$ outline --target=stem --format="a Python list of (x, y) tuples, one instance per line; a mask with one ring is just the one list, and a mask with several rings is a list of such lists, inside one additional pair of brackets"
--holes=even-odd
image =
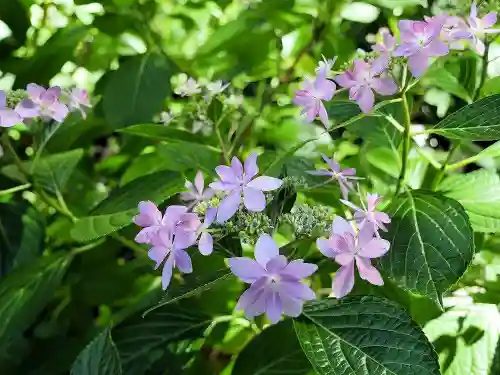
[(140, 256), (143, 257), (147, 251), (147, 250), (143, 248), (134, 242), (116, 233), (113, 233), (109, 235), (109, 236), (116, 240), (126, 247), (130, 248), (135, 254)]
[(489, 56), (490, 44), (489, 40), (486, 37), (484, 42), (485, 46), (485, 51), (482, 58), (482, 67), (481, 76), (480, 80), (479, 85), (474, 93), (473, 97), (473, 101), (477, 100), (481, 93), (482, 88), (486, 80), (487, 76), (487, 71), (489, 60)]
[(410, 131), (411, 127), (411, 120), (409, 107), (407, 97), (406, 91), (402, 91), (402, 105), (404, 113), (404, 128), (403, 137), (402, 160), (402, 165), (401, 172), (399, 176), (394, 196), (395, 198), (399, 193), (401, 188), (404, 183), (408, 161), (408, 155), (410, 150), (411, 140), (411, 135)]
[(447, 167), (453, 156), (456, 151), (457, 151), (461, 144), (461, 142), (456, 142), (449, 151), (446, 159), (442, 165), (439, 171), (435, 177), (433, 182), (432, 185), (432, 190), (435, 190), (441, 181), (444, 176), (446, 171), (448, 168)]
[(0, 139), (0, 141), (4, 149), (9, 153), (10, 153), (14, 160), (15, 165), (17, 166), (19, 170), (26, 178), (27, 180), (30, 175), (30, 173), (25, 166), (23, 162), (19, 157), (16, 152), (11, 142), (7, 132), (5, 131), (2, 135)]
[(222, 122), (222, 120), (226, 117), (224, 113), (218, 120), (214, 127), (215, 128), (215, 132), (217, 136), (223, 155), (225, 161), (228, 165), (230, 163), (230, 159), (228, 151), (226, 149), (225, 143), (221, 135), (219, 127)]
[(28, 184), (21, 185), (8, 189), (4, 190), (0, 190), (0, 196), (5, 195), (11, 194), (20, 191), (25, 190), (31, 187), (31, 185), (30, 183), (26, 183)]

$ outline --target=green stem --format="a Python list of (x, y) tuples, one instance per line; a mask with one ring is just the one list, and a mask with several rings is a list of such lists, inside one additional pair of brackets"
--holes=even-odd
[(215, 132), (217, 136), (219, 143), (225, 161), (228, 165), (230, 162), (230, 157), (228, 151), (226, 150), (226, 146), (219, 129), (220, 125), (222, 121), (226, 116), (226, 114), (223, 114), (218, 120), (214, 127), (215, 128)]
[(142, 257), (146, 254), (147, 250), (143, 248), (134, 242), (116, 233), (114, 233), (110, 234), (110, 238), (111, 237), (119, 242), (126, 247), (130, 248), (135, 254)]
[(10, 153), (14, 160), (15, 165), (16, 165), (21, 173), (25, 176), (28, 181), (30, 174), (30, 173), (25, 166), (23, 161), (20, 159), (15, 150), (6, 131), (4, 131), (0, 139), (0, 141), (2, 145), (6, 152)]
[(400, 174), (398, 179), (394, 196), (395, 197), (398, 195), (404, 182), (408, 162), (408, 158), (411, 144), (411, 132), (410, 134), (411, 126), (411, 122), (410, 111), (407, 98), (407, 94), (404, 90), (402, 93), (402, 104), (404, 115), (404, 121), (403, 141), (402, 156), (402, 165)]
[(26, 183), (28, 184), (21, 185), (8, 189), (4, 190), (0, 190), (0, 196), (5, 195), (11, 194), (20, 191), (25, 190), (31, 187), (31, 185), (30, 183)]
[(458, 150), (461, 145), (461, 142), (456, 142), (449, 151), (446, 159), (442, 165), (439, 171), (436, 175), (433, 181), (432, 186), (432, 190), (435, 190), (441, 181), (445, 174), (448, 168), (448, 165), (456, 151)]

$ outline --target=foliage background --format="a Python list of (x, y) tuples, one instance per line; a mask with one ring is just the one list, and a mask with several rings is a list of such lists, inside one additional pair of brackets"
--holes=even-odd
[[(358, 48), (369, 50), (369, 36), (383, 26), (394, 27), (399, 17), (421, 18), (432, 10), (447, 9), (461, 14), (470, 7), (468, 1), (382, 0), (361, 1), (339, 0), (219, 0), (101, 0), (48, 1), (2, 0), (0, 4), (0, 89), (24, 88), (27, 83), (82, 87), (91, 92), (94, 109), (85, 120), (72, 116), (61, 126), (51, 125), (35, 138), (27, 127), (8, 131), (22, 159), (34, 156), (33, 142), (43, 144), (47, 153), (36, 175), (36, 190), (12, 193), (11, 189), (24, 182), (7, 155), (0, 162), (0, 373), (29, 375), (92, 374), (87, 357), (100, 363), (102, 374), (158, 375), (163, 374), (312, 374), (311, 366), (303, 354), (288, 321), (267, 329), (257, 337), (263, 322), (252, 323), (231, 313), (243, 287), (222, 272), (215, 288), (141, 316), (162, 297), (158, 278), (144, 249), (132, 243), (136, 228), (128, 224), (138, 202), (147, 194), (161, 201), (177, 192), (198, 167), (209, 175), (220, 160), (218, 153), (206, 145), (215, 145), (214, 136), (189, 135), (166, 126), (155, 136), (119, 131), (130, 125), (159, 123), (160, 111), (169, 110), (180, 113), (188, 104), (172, 91), (181, 73), (206, 81), (231, 81), (230, 93), (244, 96), (244, 102), (224, 125), (229, 129), (236, 123), (245, 151), (266, 150), (268, 162), (309, 138), (318, 136), (287, 159), (288, 173), (300, 177), (317, 162), (317, 149), (330, 154), (335, 150), (345, 165), (356, 167), (362, 176), (369, 176), (374, 191), (388, 195), (399, 174), (398, 134), (381, 134), (372, 129), (388, 126), (375, 119), (366, 119), (324, 135), (319, 125), (305, 125), (290, 101), (303, 76), (312, 73), (321, 55), (338, 57), (341, 65), (350, 61)], [(500, 319), (497, 307), (500, 300), (500, 264), (498, 232), (500, 228), (499, 145), (493, 141), (463, 142), (451, 162), (475, 158), (457, 171), (474, 173), (444, 182), (442, 189), (466, 207), (476, 232), (476, 258), (464, 277), (445, 296), (446, 313), (439, 310), (432, 302), (392, 289), (390, 284), (375, 293), (390, 296), (404, 305), (435, 345), (444, 374), (498, 374)], [(479, 97), (500, 93), (500, 44), (491, 44), (488, 69), (483, 71), (481, 58), (472, 53), (448, 57), (432, 67), (413, 92), (413, 123), (430, 125)], [(413, 187), (429, 188), (437, 172), (431, 160), (444, 161), (450, 142), (433, 134), (412, 155), (407, 181)], [(299, 195), (302, 202), (327, 204), (339, 209), (339, 192), (319, 188)], [(193, 259), (198, 274), (212, 275), (225, 266), (222, 256)], [(353, 116), (352, 107), (336, 101), (328, 110), (337, 124)], [(73, 214), (84, 219), (75, 227), (70, 218), (58, 214), (47, 201), (61, 207), (60, 194)], [(328, 268), (314, 281), (325, 297), (329, 292)], [(214, 105), (207, 110), (208, 119), (216, 122), (221, 110)], [(172, 293), (182, 294), (186, 281), (178, 279)], [(121, 187), (135, 181), (134, 189), (125, 191)], [(185, 127), (190, 129), (193, 118), (186, 117)], [(362, 283), (357, 293), (367, 293)], [(100, 204), (109, 194), (112, 199)]]

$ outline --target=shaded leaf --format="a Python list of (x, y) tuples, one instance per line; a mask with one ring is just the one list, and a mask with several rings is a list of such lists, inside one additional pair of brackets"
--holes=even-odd
[(119, 130), (119, 132), (140, 136), (142, 137), (168, 141), (174, 141), (178, 140), (183, 141), (197, 143), (202, 143), (205, 141), (197, 135), (184, 130), (178, 129), (173, 128), (168, 126), (157, 124), (137, 124)]

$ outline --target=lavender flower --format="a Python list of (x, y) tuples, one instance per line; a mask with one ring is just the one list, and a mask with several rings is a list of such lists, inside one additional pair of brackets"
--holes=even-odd
[(342, 86), (350, 89), (349, 94), (350, 99), (356, 101), (363, 112), (367, 113), (371, 111), (375, 101), (373, 90), (382, 95), (392, 95), (396, 93), (398, 89), (397, 85), (392, 78), (379, 76), (388, 68), (388, 57), (384, 55), (369, 63), (357, 58), (354, 62), (354, 66), (353, 70), (348, 71), (336, 77), (336, 82)]
[(82, 89), (77, 88), (73, 88), (68, 94), (68, 106), (70, 110), (78, 110), (81, 114), (84, 119), (86, 118), (86, 114), (85, 110), (91, 107), (89, 100), (87, 91)]
[(334, 62), (332, 61), (330, 66), (330, 62), (326, 62), (319, 66), (317, 76), (314, 81), (306, 79), (302, 85), (302, 89), (297, 91), (293, 103), (296, 105), (304, 107), (301, 112), (301, 114), (306, 114), (307, 121), (312, 122), (318, 115), (325, 128), (328, 128), (328, 115), (322, 101), (325, 100), (330, 100), (333, 98), (336, 88), (336, 84), (332, 81), (325, 78)]
[(45, 121), (52, 119), (56, 121), (61, 122), (65, 119), (69, 112), (69, 110), (67, 106), (60, 102), (61, 89), (57, 86), (46, 89), (36, 84), (32, 83), (27, 85), (26, 91), (27, 91), (29, 98), (21, 101), (16, 107), (16, 111), (24, 118), (32, 118), (40, 116)]
[(356, 170), (353, 168), (341, 169), (340, 164), (336, 163), (333, 158), (329, 159), (326, 155), (322, 154), (320, 155), (330, 168), (326, 170), (307, 171), (309, 172), (306, 172), (312, 175), (323, 176), (328, 176), (338, 181), (343, 198), (347, 200), (349, 190), (353, 190), (353, 184), (348, 180), (355, 180), (360, 179), (355, 176)]
[(373, 50), (387, 57), (391, 57), (394, 52), (396, 48), (396, 40), (389, 30), (390, 29), (384, 28), (379, 29), (379, 34), (382, 40), (381, 42), (376, 44), (372, 46), (372, 50)]
[(201, 92), (201, 89), (198, 83), (194, 79), (190, 77), (187, 81), (182, 84), (177, 88), (176, 93), (180, 94), (182, 96), (192, 96)]
[(293, 317), (297, 317), (301, 314), (304, 301), (315, 299), (314, 292), (300, 281), (313, 274), (319, 268), (314, 264), (304, 263), (303, 260), (295, 260), (289, 263), (285, 257), (279, 254), (278, 247), (269, 235), (263, 234), (258, 239), (255, 248), (255, 260), (243, 257), (229, 258), (230, 270), (242, 281), (251, 285), (241, 296), (236, 306), (237, 310), (244, 310), (247, 317), (252, 318), (265, 312), (271, 321), (275, 323), (279, 321), (282, 314)]
[(231, 162), (231, 166), (220, 165), (215, 169), (220, 179), (210, 184), (210, 187), (216, 191), (226, 192), (229, 195), (223, 200), (218, 208), (217, 217), (217, 221), (221, 223), (225, 222), (231, 218), (236, 212), (240, 206), (242, 193), (244, 206), (250, 211), (259, 212), (264, 210), (266, 203), (264, 192), (276, 190), (282, 185), (282, 181), (276, 178), (265, 176), (254, 178), (257, 174), (259, 170), (257, 164), (257, 153), (251, 153), (245, 161), (244, 169), (238, 158), (234, 157)]
[(199, 251), (203, 255), (210, 255), (213, 251), (213, 238), (211, 234), (207, 230), (213, 222), (215, 218), (217, 213), (217, 209), (210, 207), (206, 211), (204, 220), (197, 230), (197, 235), (199, 235), (198, 246)]
[(387, 224), (391, 222), (390, 216), (383, 212), (376, 211), (376, 205), (382, 201), (383, 197), (379, 197), (377, 193), (371, 194), (367, 192), (367, 208), (363, 204), (363, 209), (346, 200), (342, 200), (340, 201), (351, 208), (355, 211), (354, 216), (359, 227), (362, 228), (365, 224), (371, 227), (374, 233), (378, 234), (377, 232), (379, 228), (384, 231), (388, 231), (384, 224)]
[(388, 241), (375, 237), (372, 226), (364, 225), (357, 234), (351, 225), (344, 219), (337, 216), (332, 223), (332, 232), (330, 238), (322, 238), (317, 240), (317, 245), (321, 253), (327, 257), (332, 258), (341, 266), (334, 278), (332, 287), (333, 293), (337, 298), (343, 297), (351, 291), (354, 285), (354, 267), (356, 263), (361, 278), (375, 285), (383, 285), (383, 280), (379, 272), (371, 263), (371, 259), (381, 257), (389, 250), (390, 244)]
[(402, 44), (397, 47), (393, 56), (401, 56), (408, 57), (408, 65), (411, 72), (415, 77), (420, 77), (429, 66), (429, 58), (435, 56), (443, 56), (449, 53), (449, 47), (439, 38), (442, 30), (448, 16), (444, 15), (443, 16), (434, 18), (427, 21), (421, 21), (403, 20), (399, 22), (398, 26), (401, 34)]
[(215, 194), (214, 190), (210, 188), (204, 189), (204, 179), (202, 171), (198, 171), (196, 175), (194, 180), (194, 184), (188, 181), (185, 183), (185, 187), (190, 191), (186, 192), (182, 192), (180, 195), (181, 200), (188, 202), (192, 202), (188, 206), (191, 207), (196, 204), (203, 201), (211, 199)]
[(7, 101), (6, 96), (4, 92), (0, 90), (0, 127), (10, 127), (15, 125), (21, 123), (23, 119), (16, 111), (12, 109), (7, 107)]

